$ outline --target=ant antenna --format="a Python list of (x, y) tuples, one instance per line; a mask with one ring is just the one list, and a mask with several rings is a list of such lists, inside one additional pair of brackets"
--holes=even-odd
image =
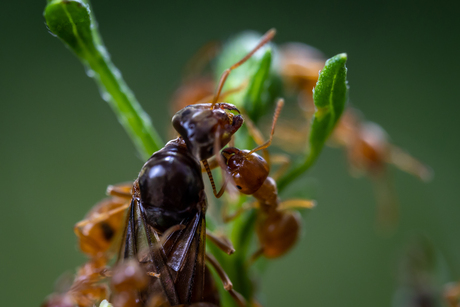
[(227, 78), (232, 70), (233, 70), (241, 65), (245, 62), (259, 49), (267, 43), (274, 37), (276, 33), (276, 29), (270, 29), (262, 38), (255, 48), (252, 49), (246, 56), (236, 63), (234, 64), (229, 68), (224, 71), (219, 82), (219, 83), (216, 94), (213, 99), (211, 109), (213, 109), (218, 100), (222, 90)]
[(272, 126), (272, 127), (269, 140), (267, 141), (263, 144), (259, 146), (258, 146), (246, 154), (244, 155), (247, 156), (257, 151), (265, 149), (269, 147), (272, 141), (275, 130), (276, 123), (282, 108), (284, 104), (284, 98), (283, 100), (282, 98), (278, 100), (273, 119)]

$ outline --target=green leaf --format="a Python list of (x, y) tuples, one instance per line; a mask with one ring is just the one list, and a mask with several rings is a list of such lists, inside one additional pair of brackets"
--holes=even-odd
[(267, 48), (266, 52), (260, 61), (258, 66), (249, 83), (243, 103), (244, 108), (250, 118), (255, 122), (257, 122), (262, 114), (261, 110), (265, 110), (268, 109), (270, 102), (264, 101), (263, 96), (267, 90), (266, 80), (269, 78), (272, 58), (272, 52), (270, 48)]
[(281, 191), (291, 182), (311, 167), (317, 159), (327, 139), (332, 132), (340, 118), (344, 110), (348, 97), (347, 70), (346, 65), (347, 55), (343, 53), (335, 56), (326, 61), (325, 67), (320, 73), (319, 78), (313, 93), (313, 97), (316, 109), (312, 122), (309, 138), (309, 148), (308, 153), (303, 160), (288, 172), (278, 183), (278, 190)]
[(163, 142), (154, 128), (149, 117), (144, 111), (123, 79), (119, 71), (113, 64), (98, 32), (96, 22), (88, 1), (68, 0), (54, 0), (47, 3), (44, 14), (49, 30), (66, 44), (77, 56), (85, 67), (89, 75), (93, 77), (98, 85), (103, 99), (107, 101), (115, 113), (118, 119), (134, 143), (141, 156), (146, 159), (154, 152), (162, 148)]

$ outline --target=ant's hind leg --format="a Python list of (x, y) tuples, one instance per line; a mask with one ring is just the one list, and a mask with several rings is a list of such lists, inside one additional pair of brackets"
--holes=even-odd
[(214, 268), (221, 280), (223, 284), (225, 290), (229, 292), (229, 293), (236, 302), (240, 307), (244, 307), (247, 306), (247, 303), (243, 296), (239, 293), (233, 289), (233, 285), (228, 276), (215, 258), (210, 254), (206, 253), (206, 261)]
[(231, 241), (225, 236), (219, 236), (207, 230), (206, 233), (207, 238), (215, 245), (224, 252), (230, 255), (234, 253), (236, 251), (235, 250)]
[[(192, 80), (202, 75), (205, 69), (219, 53), (221, 49), (221, 43), (217, 41), (211, 41), (205, 45), (200, 48), (187, 62), (183, 71), (183, 78), (187, 80)], [(214, 97), (212, 95), (211, 99)]]

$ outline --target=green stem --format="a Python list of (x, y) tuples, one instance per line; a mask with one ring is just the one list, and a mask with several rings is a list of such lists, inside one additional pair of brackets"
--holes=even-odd
[(299, 163), (289, 170), (283, 177), (278, 180), (277, 185), (278, 192), (281, 193), (289, 184), (300, 176), (308, 170), (314, 163), (319, 155), (315, 154), (315, 155), (312, 154), (308, 156), (308, 157), (303, 163)]
[(78, 57), (86, 68), (89, 75), (95, 79), (98, 85), (103, 99), (107, 101), (138, 150), (143, 159), (147, 159), (152, 153), (162, 148), (163, 142), (153, 126), (149, 117), (142, 108), (132, 92), (123, 79), (119, 71), (111, 61), (98, 31), (94, 16), (91, 12), (88, 1), (74, 0), (55, 0), (49, 2), (45, 9), (44, 15), (50, 31), (60, 38)]
[(107, 101), (112, 109), (115, 113), (119, 121), (133, 141), (138, 151), (145, 161), (153, 153), (157, 151), (161, 148), (163, 143), (160, 137), (153, 127), (150, 119), (134, 96), (132, 92), (128, 87), (115, 66), (106, 58), (98, 54), (96, 57), (88, 56), (88, 65), (94, 73), (94, 77), (99, 86), (103, 99)]

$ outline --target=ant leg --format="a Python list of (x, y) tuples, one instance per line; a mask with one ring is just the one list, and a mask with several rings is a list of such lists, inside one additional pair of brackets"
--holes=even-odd
[(75, 231), (80, 230), (84, 226), (91, 223), (97, 223), (108, 219), (109, 217), (124, 211), (130, 206), (130, 203), (126, 203), (114, 209), (107, 211), (108, 212), (95, 213), (93, 217), (85, 219), (77, 223), (74, 228)]
[(161, 274), (158, 274), (154, 272), (147, 272), (147, 275), (153, 277), (160, 278)]
[[(245, 81), (239, 86), (221, 93), (220, 97), (223, 99), (231, 95), (239, 92), (245, 88), (249, 82)], [(213, 101), (214, 95), (210, 95), (202, 99), (195, 103), (198, 104), (210, 103)]]
[[(218, 167), (219, 167), (218, 163), (215, 156), (214, 156), (207, 160), (209, 167), (210, 170), (212, 170)], [(203, 166), (205, 165), (201, 165), (201, 169), (202, 173), (208, 172), (207, 171), (205, 167)]]
[(277, 103), (277, 104), (273, 118), (271, 131), (269, 140), (250, 151), (247, 155), (249, 155), (253, 153), (254, 152), (268, 148), (271, 144), (275, 130), (276, 123), (282, 108), (284, 105), (284, 99), (280, 98)]
[(205, 45), (200, 48), (187, 62), (183, 71), (183, 79), (188, 80), (193, 79), (196, 77), (201, 75), (204, 69), (217, 55), (220, 51), (221, 47), (221, 43), (217, 41), (211, 41)]
[(224, 183), (218, 193), (215, 186), (215, 184), (211, 170), (207, 162), (207, 160), (202, 160), (203, 165), (206, 171), (210, 181), (213, 191), (214, 194), (216, 198), (220, 198), (223, 194), (225, 190), (227, 184), (227, 180), (224, 179)]
[(283, 175), (288, 169), (290, 165), (291, 161), (288, 155), (282, 154), (276, 154), (278, 155), (273, 155), (271, 158), (271, 162), (274, 164), (278, 164), (280, 165), (276, 172), (271, 176), (275, 181)]
[(235, 140), (233, 136), (232, 136), (229, 143), (229, 147), (235, 147)]
[(262, 145), (264, 142), (264, 138), (260, 130), (259, 130), (248, 116), (245, 116), (244, 121), (245, 124), (247, 125), (248, 131), (250, 135), (258, 146)]
[(257, 207), (257, 202), (253, 202), (251, 203), (246, 203), (244, 204), (234, 212), (232, 214), (228, 213), (228, 204), (224, 204), (222, 208), (222, 218), (225, 224), (235, 219), (241, 215), (243, 213), (249, 210)]
[(227, 237), (223, 236), (218, 236), (207, 230), (206, 233), (207, 238), (215, 245), (224, 252), (230, 255), (234, 253), (236, 251), (235, 250), (232, 243)]
[(376, 229), (380, 234), (388, 236), (394, 232), (398, 225), (400, 208), (399, 210), (399, 205), (395, 190), (390, 175), (387, 171), (382, 171), (379, 175), (372, 178), (374, 182), (374, 190), (376, 197)]
[[(257, 146), (261, 146), (264, 142), (264, 138), (260, 130), (259, 130), (248, 116), (245, 116), (244, 123), (246, 124), (248, 131), (249, 134), (253, 139), (257, 145)], [(263, 156), (264, 158), (267, 162), (270, 168), (271, 163), (270, 162), (270, 157), (268, 151), (265, 149), (263, 149)]]
[(215, 269), (220, 278), (223, 283), (224, 289), (227, 290), (239, 306), (243, 307), (247, 306), (246, 300), (245, 300), (243, 296), (233, 289), (233, 285), (228, 276), (215, 258), (210, 254), (206, 253), (206, 259), (209, 264)]
[(128, 199), (130, 200), (132, 198), (132, 194), (131, 192), (133, 187), (133, 183), (131, 182), (125, 182), (127, 183), (123, 183), (114, 185), (108, 185), (106, 193), (111, 196), (115, 196)]
[(422, 180), (427, 182), (431, 180), (433, 173), (431, 169), (401, 149), (395, 146), (390, 146), (390, 150), (389, 155), (387, 162), (394, 165), (400, 169), (406, 172), (416, 176)]
[(265, 247), (261, 246), (252, 254), (247, 262), (247, 266), (249, 267), (250, 266), (264, 254), (264, 248)]
[(311, 200), (295, 199), (291, 200), (288, 200), (284, 201), (279, 204), (277, 210), (282, 211), (292, 209), (311, 209), (315, 207), (316, 206), (316, 202)]
[(220, 133), (220, 127), (218, 127), (215, 133), (214, 144), (214, 155), (218, 164), (220, 167), (221, 171), (222, 179), (224, 183), (221, 189), (220, 193), (227, 188), (228, 193), (231, 198), (236, 198), (236, 195), (238, 195), (238, 192), (236, 188), (236, 185), (233, 180), (229, 173), (228, 173), (226, 169), (226, 165), (222, 157), (221, 152), (220, 154), (221, 149), (218, 142), (220, 139), (221, 134)]
[(212, 103), (212, 107), (213, 109), (216, 103), (217, 103), (222, 90), (225, 83), (231, 71), (235, 69), (244, 63), (259, 49), (273, 38), (276, 33), (276, 29), (271, 29), (263, 36), (258, 44), (244, 57), (239, 61), (223, 72), (214, 98)]
[(458, 304), (460, 300), (460, 283), (450, 283), (445, 286), (444, 287), (443, 296), (449, 307), (458, 307)]

